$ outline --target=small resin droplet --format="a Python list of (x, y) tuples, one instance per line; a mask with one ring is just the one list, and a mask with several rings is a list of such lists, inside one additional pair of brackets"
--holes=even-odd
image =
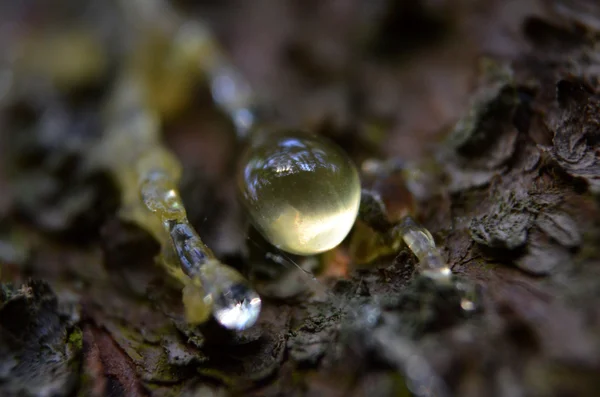
[(244, 284), (235, 284), (213, 298), (213, 314), (217, 321), (226, 328), (239, 331), (249, 328), (257, 321), (261, 306), (261, 299), (255, 291)]
[(246, 208), (254, 225), (270, 243), (284, 251), (300, 255), (311, 255), (326, 251), (335, 247), (346, 237), (353, 225), (359, 209), (361, 192), (357, 169), (349, 157), (333, 143), (319, 136), (300, 132), (259, 133), (245, 155), (238, 178), (238, 185), (242, 201)]
[(206, 304), (212, 308), (212, 314), (219, 323), (226, 328), (239, 331), (251, 327), (257, 320), (261, 310), (261, 300), (259, 296), (249, 285), (247, 280), (236, 270), (213, 260), (209, 260), (203, 265), (198, 267), (196, 275), (199, 279), (206, 294)]
[(410, 217), (405, 217), (399, 227), (400, 233), (402, 238), (412, 252), (419, 259), (419, 267), (422, 274), (441, 283), (447, 283), (451, 281), (452, 274), (451, 270), (442, 258), (440, 253), (430, 232), (426, 229), (418, 224)]

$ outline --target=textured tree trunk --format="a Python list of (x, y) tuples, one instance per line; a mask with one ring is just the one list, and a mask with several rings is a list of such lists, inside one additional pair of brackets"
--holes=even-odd
[[(207, 105), (167, 125), (166, 140), (179, 155), (189, 175), (181, 188), (191, 220), (219, 256), (253, 274), (265, 303), (258, 325), (241, 333), (228, 332), (211, 323), (196, 328), (185, 323), (179, 290), (152, 261), (159, 248), (145, 231), (117, 219), (116, 191), (104, 175), (87, 175), (85, 170), (65, 173), (65, 167), (27, 162), (27, 149), (39, 143), (25, 131), (44, 128), (43, 120), (24, 126), (14, 120), (31, 120), (31, 104), (12, 104), (3, 113), (4, 169), (14, 170), (10, 184), (2, 177), (0, 261), (0, 395), (5, 396), (220, 396), (224, 395), (289, 396), (595, 396), (600, 395), (600, 134), (600, 4), (596, 1), (376, 1), (300, 2), (265, 0), (257, 2), (233, 1), (221, 4), (181, 2), (188, 15), (206, 17), (221, 35), (234, 60), (258, 90), (280, 106), (282, 120), (318, 128), (341, 144), (358, 161), (375, 156), (408, 159), (424, 172), (410, 184), (422, 222), (431, 231), (457, 279), (457, 287), (439, 287), (414, 273), (415, 261), (407, 249), (354, 270), (343, 247), (325, 257), (318, 282), (291, 270), (272, 279), (281, 266), (264, 259), (267, 250), (252, 234), (247, 248), (238, 217), (228, 165), (236, 160), (221, 116)], [(82, 106), (69, 104), (63, 133), (67, 140), (81, 134)], [(78, 149), (45, 148), (46, 155), (58, 149), (59, 164), (77, 164)], [(57, 182), (60, 192), (45, 196), (42, 180)], [(11, 146), (16, 134), (23, 134), (26, 146)], [(402, 208), (407, 197), (391, 185)]]

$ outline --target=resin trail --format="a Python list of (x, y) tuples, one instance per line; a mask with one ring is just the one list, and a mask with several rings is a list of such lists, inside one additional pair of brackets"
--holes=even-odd
[[(151, 233), (162, 246), (159, 261), (169, 273), (183, 284), (183, 299), (187, 320), (191, 323), (200, 323), (206, 321), (211, 313), (218, 322), (228, 329), (242, 330), (252, 326), (257, 320), (261, 307), (261, 299), (241, 274), (234, 269), (221, 263), (204, 243), (189, 222), (177, 188), (181, 177), (181, 165), (177, 159), (161, 142), (161, 121), (175, 108), (155, 100), (152, 82), (144, 68), (151, 68), (155, 66), (137, 60), (145, 58), (138, 53), (145, 51), (144, 45), (136, 43), (124, 65), (105, 107), (105, 135), (94, 156), (97, 161), (111, 169), (121, 189), (122, 195), (121, 217), (137, 224)], [(178, 66), (164, 71), (166, 75), (160, 76), (167, 81), (175, 81), (183, 75), (190, 79), (195, 77), (194, 73), (188, 73), (190, 64), (197, 68), (197, 59), (202, 58), (203, 47), (186, 35), (182, 39), (177, 21), (156, 28), (142, 17), (150, 10), (157, 11), (149, 6), (162, 4), (162, 2), (123, 2), (127, 16), (138, 19), (135, 28), (139, 36), (164, 35), (163, 39), (173, 47), (164, 52), (175, 58), (164, 60), (166, 64)], [(140, 11), (139, 7), (149, 7)]]

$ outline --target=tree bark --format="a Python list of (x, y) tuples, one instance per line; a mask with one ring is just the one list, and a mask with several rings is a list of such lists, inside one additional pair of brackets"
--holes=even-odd
[[(457, 279), (457, 288), (437, 286), (415, 273), (414, 259), (406, 249), (358, 269), (350, 265), (346, 245), (324, 257), (319, 281), (282, 268), (264, 255), (271, 249), (252, 234), (247, 246), (232, 188), (231, 163), (236, 163), (226, 122), (209, 106), (167, 124), (164, 135), (187, 169), (182, 191), (192, 221), (215, 254), (252, 275), (264, 297), (263, 312), (256, 326), (239, 334), (226, 331), (211, 322), (196, 328), (185, 323), (179, 290), (152, 261), (159, 248), (146, 232), (117, 218), (117, 192), (105, 175), (87, 174), (80, 166), (78, 147), (41, 147), (38, 133), (47, 126), (30, 99), (10, 104), (3, 113), (3, 147), (8, 153), (2, 185), (10, 200), (0, 199), (0, 259), (2, 283), (0, 294), (0, 389), (2, 396), (225, 396), (388, 396), (594, 396), (600, 394), (600, 204), (600, 5), (595, 1), (465, 1), (301, 2), (263, 0), (258, 2), (178, 2), (190, 17), (205, 16), (221, 36), (233, 58), (257, 89), (279, 105), (283, 122), (307, 125), (332, 137), (358, 161), (374, 157), (401, 158), (423, 172), (410, 183), (423, 224), (430, 229)], [(81, 120), (97, 124), (98, 102), (62, 102), (66, 113), (62, 135), (67, 140), (82, 136)], [(43, 187), (50, 181), (60, 187), (50, 195)], [(392, 189), (401, 208), (407, 196)]]

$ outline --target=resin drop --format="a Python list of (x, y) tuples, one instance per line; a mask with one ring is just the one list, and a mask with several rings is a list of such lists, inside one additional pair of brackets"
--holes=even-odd
[(284, 251), (300, 255), (312, 255), (334, 248), (346, 237), (355, 221), (360, 203), (361, 188), (357, 169), (349, 157), (333, 143), (317, 135), (295, 132), (264, 133), (253, 141), (244, 157), (238, 180), (238, 184), (242, 201), (246, 208), (254, 225), (270, 243)]
[(257, 321), (261, 308), (261, 299), (255, 291), (244, 284), (236, 284), (214, 296), (213, 307), (213, 314), (217, 321), (226, 328), (239, 331), (249, 328)]

